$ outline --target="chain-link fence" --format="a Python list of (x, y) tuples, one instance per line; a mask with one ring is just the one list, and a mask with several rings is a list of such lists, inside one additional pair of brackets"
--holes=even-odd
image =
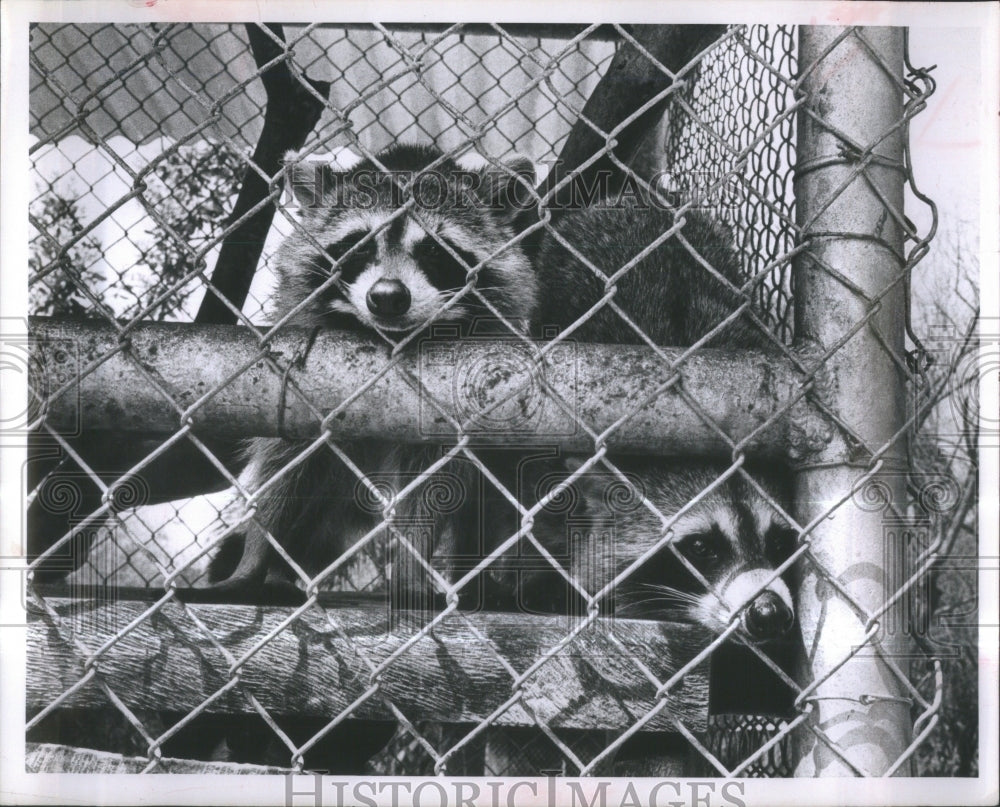
[[(903, 194), (932, 209), (913, 184), (906, 130), (934, 87), (927, 73), (906, 65), (902, 30), (794, 29), (777, 26), (414, 26), (34, 25), (31, 31), (32, 235), (30, 268), (35, 406), (29, 427), (28, 538), (32, 573), (28, 735), (38, 765), (74, 766), (44, 743), (122, 753), (143, 770), (231, 769), (232, 764), (395, 774), (570, 774), (767, 776), (905, 773), (938, 719), (944, 683), (932, 642), (914, 626), (929, 576), (970, 518), (975, 472), (956, 482), (908, 474), (907, 442), (949, 382), (928, 371), (927, 353), (909, 329), (907, 280), (932, 238), (903, 215)], [(393, 144), (433, 144), (417, 171), (483, 179), (513, 190), (521, 206), (501, 221), (419, 204), (414, 177), (394, 170)], [(436, 250), (435, 267), (456, 260), (460, 276), (405, 333), (382, 327), (386, 310), (416, 308), (419, 277), (351, 298), (365, 271), (392, 251)], [(287, 187), (304, 160), (337, 166), (336, 204), (321, 225)], [(358, 164), (399, 200), (356, 215)], [(312, 328), (345, 309), (355, 317), (351, 332)], [(534, 283), (540, 307), (568, 319), (531, 321)], [(466, 310), (485, 316), (443, 332)]]

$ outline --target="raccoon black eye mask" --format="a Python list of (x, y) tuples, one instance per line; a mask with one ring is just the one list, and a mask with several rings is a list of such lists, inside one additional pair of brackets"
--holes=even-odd
[[(784, 478), (768, 470), (753, 469), (753, 476), (767, 496), (736, 473), (715, 485), (725, 467), (692, 461), (616, 456), (612, 461), (657, 512), (653, 512), (635, 496), (625, 503), (613, 494), (623, 487), (616, 474), (598, 464), (572, 482), (575, 503), (569, 511), (550, 504), (535, 519), (534, 533), (565, 566), (568, 573), (592, 594), (607, 586), (657, 545), (661, 547), (618, 582), (610, 596), (616, 616), (649, 619), (695, 621), (719, 634), (738, 618), (743, 636), (755, 643), (781, 638), (794, 623), (794, 607), (788, 584), (774, 572), (793, 552), (795, 535), (768, 499), (781, 503), (788, 495)], [(535, 586), (559, 589), (559, 580), (551, 575), (549, 582), (537, 581)], [(583, 462), (571, 458), (562, 472), (579, 470)], [(665, 543), (661, 516), (671, 522), (669, 540)]]

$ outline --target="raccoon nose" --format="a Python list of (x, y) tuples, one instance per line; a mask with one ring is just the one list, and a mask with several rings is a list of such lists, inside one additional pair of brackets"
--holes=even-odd
[(411, 301), (410, 293), (406, 285), (397, 279), (388, 279), (382, 278), (372, 285), (367, 294), (366, 300), (369, 310), (374, 314), (381, 316), (400, 316), (408, 311)]
[(747, 631), (753, 639), (762, 641), (776, 638), (784, 634), (791, 626), (793, 622), (793, 616), (791, 611), (783, 601), (779, 595), (771, 591), (765, 590), (750, 604), (745, 613), (744, 624)]

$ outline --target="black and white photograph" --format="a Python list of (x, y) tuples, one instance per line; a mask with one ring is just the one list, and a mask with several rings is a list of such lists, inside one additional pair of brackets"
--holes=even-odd
[(998, 267), (998, 7), (992, 4), (726, 3), (520, 4), (13, 2), (3, 4), (0, 417), (3, 802), (84, 804), (553, 805), (992, 804), (998, 799)]

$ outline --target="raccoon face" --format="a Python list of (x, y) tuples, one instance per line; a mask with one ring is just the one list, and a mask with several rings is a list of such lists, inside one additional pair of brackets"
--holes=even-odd
[[(788, 585), (773, 572), (794, 550), (796, 533), (783, 522), (772, 517), (773, 510), (757, 496), (742, 500), (739, 507), (733, 507), (733, 491), (724, 491), (720, 497), (711, 497), (704, 508), (697, 507), (690, 517), (684, 516), (675, 523), (673, 544), (662, 549), (634, 572), (632, 578), (622, 585), (620, 614), (650, 617), (670, 608), (672, 602), (683, 604), (688, 616), (720, 633), (738, 616), (744, 634), (754, 642), (763, 642), (783, 636), (794, 623), (794, 606)], [(708, 588), (698, 579), (699, 575), (709, 583)], [(734, 487), (749, 488), (745, 483)]]
[[(721, 474), (725, 467), (655, 460), (615, 458), (614, 462), (637, 490), (669, 520), (696, 499), (671, 526), (672, 539), (630, 572), (611, 595), (617, 616), (650, 619), (690, 619), (720, 633), (738, 618), (743, 638), (757, 644), (785, 636), (794, 622), (794, 605), (787, 582), (773, 573), (795, 550), (797, 533), (752, 485), (736, 474), (707, 494), (703, 493)], [(648, 553), (663, 537), (662, 521), (611, 473), (597, 465), (573, 484), (579, 497), (572, 516), (555, 528), (563, 534), (554, 539), (551, 531), (541, 539), (569, 560), (569, 572), (593, 594)], [(784, 482), (764, 473), (753, 473), (754, 479), (779, 503), (785, 499)], [(541, 532), (553, 526), (542, 521)]]
[(305, 301), (298, 320), (300, 324), (335, 324), (346, 316), (364, 326), (397, 337), (427, 326), (433, 320), (466, 321), (480, 315), (490, 316), (489, 306), (520, 324), (530, 318), (536, 299), (534, 272), (519, 245), (506, 246), (514, 235), (509, 225), (522, 181), (533, 182), (534, 168), (524, 161), (513, 164), (509, 173), (498, 171), (465, 171), (432, 148), (397, 146), (376, 157), (385, 170), (366, 160), (346, 172), (336, 173), (326, 167), (300, 163), (292, 167), (291, 180), (301, 207), (298, 230), (286, 240), (275, 257), (280, 276), (276, 308), (280, 317)]

